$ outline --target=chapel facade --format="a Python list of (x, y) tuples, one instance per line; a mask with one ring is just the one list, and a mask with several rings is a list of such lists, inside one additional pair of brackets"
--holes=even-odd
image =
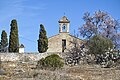
[(72, 41), (77, 40), (78, 43), (81, 44), (82, 44), (82, 40), (74, 36), (69, 33), (70, 23), (70, 22), (66, 16), (64, 16), (58, 21), (59, 25), (59, 34), (53, 36), (49, 38), (48, 39), (48, 48), (47, 52), (67, 52), (74, 46), (72, 42), (71, 44)]

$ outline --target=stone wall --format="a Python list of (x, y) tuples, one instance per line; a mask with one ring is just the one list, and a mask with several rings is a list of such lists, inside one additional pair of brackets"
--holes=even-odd
[(71, 50), (69, 49), (73, 47), (73, 44), (70, 42), (76, 39), (78, 43), (78, 44), (82, 44), (82, 40), (80, 40), (80, 39), (73, 36), (68, 33), (60, 33), (56, 35), (49, 38), (48, 41), (48, 48), (47, 52), (62, 52), (62, 39), (65, 39), (66, 41), (66, 48), (65, 52), (68, 52), (68, 50)]
[[(37, 61), (42, 58), (44, 58), (49, 55), (54, 53), (0, 53), (1, 61), (23, 61), (28, 60), (33, 61)], [(62, 57), (62, 53), (55, 53), (57, 54)]]

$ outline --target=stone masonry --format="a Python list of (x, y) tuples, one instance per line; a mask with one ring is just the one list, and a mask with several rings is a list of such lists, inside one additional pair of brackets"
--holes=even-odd
[(70, 22), (66, 16), (64, 16), (58, 21), (59, 23), (59, 34), (56, 35), (49, 38), (48, 39), (48, 48), (47, 52), (69, 52), (67, 51), (71, 49), (69, 48), (72, 48), (74, 45), (70, 42), (74, 42), (72, 41), (76, 40), (78, 44), (82, 44), (82, 40), (81, 40), (78, 38), (74, 36), (69, 34), (69, 32)]
[(68, 33), (60, 33), (54, 36), (49, 38), (48, 41), (49, 42), (48, 45), (49, 48), (48, 48), (47, 52), (62, 52), (62, 40), (65, 39), (66, 41), (66, 47), (65, 52), (69, 52), (67, 51), (74, 46), (71, 42), (75, 40), (78, 40), (76, 41), (80, 44), (82, 44), (82, 40), (80, 40), (80, 39), (73, 36)]

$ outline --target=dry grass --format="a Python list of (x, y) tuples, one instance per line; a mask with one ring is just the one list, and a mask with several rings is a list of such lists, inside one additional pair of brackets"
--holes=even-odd
[(64, 66), (64, 68), (57, 70), (53, 71), (47, 70), (35, 69), (36, 62), (23, 63), (19, 62), (3, 62), (2, 64), (3, 68), (6, 72), (8, 74), (4, 75), (0, 75), (0, 80), (120, 80), (120, 70), (116, 69), (118, 70), (111, 68), (101, 68), (91, 65), (84, 65), (76, 66), (72, 67)]

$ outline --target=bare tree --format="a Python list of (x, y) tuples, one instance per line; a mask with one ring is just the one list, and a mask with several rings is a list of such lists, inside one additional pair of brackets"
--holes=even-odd
[(79, 64), (80, 61), (85, 57), (86, 57), (86, 54), (87, 50), (85, 50), (85, 46), (83, 41), (82, 45), (79, 41), (78, 34), (77, 36), (73, 35), (76, 37), (72, 39), (74, 40), (70, 41), (70, 42), (72, 45), (71, 49), (68, 49), (68, 53), (66, 59), (65, 60), (66, 64), (75, 65)]
[(88, 39), (95, 35), (101, 35), (108, 38), (112, 40), (115, 46), (115, 48), (120, 48), (120, 35), (119, 30), (120, 32), (119, 28), (120, 30), (120, 23), (118, 22), (119, 21), (114, 19), (111, 17), (112, 16), (107, 13), (99, 10), (100, 11), (97, 11), (93, 14), (95, 15), (90, 15), (90, 13), (88, 12), (85, 13), (83, 17), (84, 22), (85, 20), (85, 24), (83, 24), (83, 26), (79, 29), (82, 36)]

